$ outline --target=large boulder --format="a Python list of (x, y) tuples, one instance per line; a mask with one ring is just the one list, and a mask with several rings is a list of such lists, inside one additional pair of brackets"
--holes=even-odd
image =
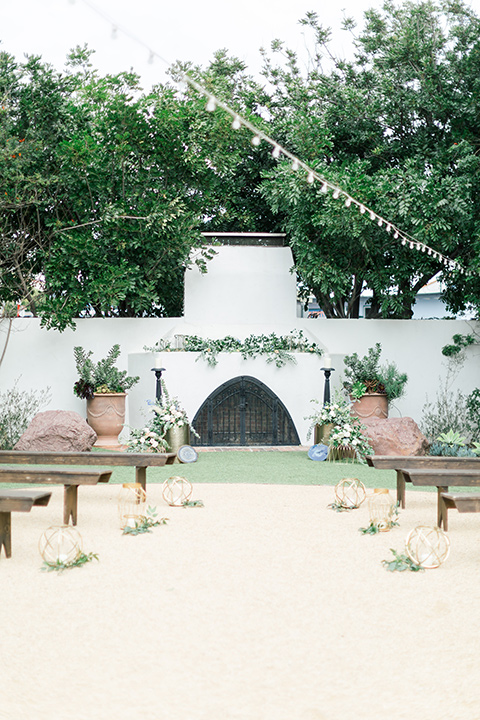
[(24, 451), (90, 451), (97, 438), (97, 434), (78, 413), (70, 411), (63, 411), (58, 410), (38, 413), (34, 417), (26, 431), (15, 445), (14, 449)]
[(409, 456), (424, 455), (428, 447), (428, 442), (412, 418), (408, 417), (401, 418), (389, 418), (385, 419), (373, 418), (363, 418), (362, 422), (367, 428), (367, 434), (370, 442), (376, 455)]

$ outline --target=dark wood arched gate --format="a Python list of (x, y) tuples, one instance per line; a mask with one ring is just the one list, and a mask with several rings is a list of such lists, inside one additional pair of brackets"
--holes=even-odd
[(277, 395), (257, 379), (247, 376), (239, 376), (221, 385), (208, 397), (197, 412), (192, 424), (200, 435), (200, 439), (191, 436), (192, 444), (199, 446), (236, 446), (273, 445), (300, 445), (299, 438), (290, 414)]

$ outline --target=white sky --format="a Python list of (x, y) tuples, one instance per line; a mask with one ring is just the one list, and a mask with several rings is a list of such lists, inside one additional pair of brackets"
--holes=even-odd
[[(178, 59), (206, 65), (216, 50), (226, 47), (230, 53), (244, 60), (253, 75), (261, 69), (260, 46), (269, 47), (274, 38), (284, 39), (293, 50), (302, 50), (304, 39), (298, 21), (309, 9), (317, 12), (322, 24), (332, 28), (335, 40), (335, 49), (338, 54), (348, 53), (348, 34), (341, 31), (343, 12), (361, 22), (365, 9), (382, 6), (382, 0), (342, 0), (337, 4), (329, 0), (179, 0), (56, 0), (0, 0), (0, 47), (22, 61), (24, 53), (40, 55), (59, 69), (63, 68), (66, 55), (72, 47), (86, 43), (95, 51), (94, 64), (102, 73), (133, 69), (141, 75), (145, 87), (165, 79), (165, 64), (156, 58), (152, 64), (148, 63), (150, 49), (170, 63)], [(112, 39), (113, 24), (118, 23), (117, 40)], [(133, 34), (141, 43), (127, 37), (122, 28)], [(473, 0), (473, 5), (480, 6), (480, 0)], [(111, 22), (102, 18), (103, 13)]]

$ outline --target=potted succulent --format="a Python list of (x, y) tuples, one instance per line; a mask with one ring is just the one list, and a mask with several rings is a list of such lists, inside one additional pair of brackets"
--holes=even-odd
[(345, 368), (345, 378), (343, 385), (353, 401), (352, 412), (362, 418), (373, 417), (384, 418), (388, 417), (388, 403), (399, 398), (403, 395), (408, 378), (406, 374), (400, 372), (395, 364), (391, 362), (380, 365), (381, 343), (376, 343), (374, 347), (369, 348), (365, 356), (361, 358), (355, 353), (345, 356), (344, 360)]
[(108, 353), (106, 357), (96, 363), (91, 360), (92, 351), (86, 352), (80, 345), (74, 348), (75, 363), (79, 378), (74, 385), (74, 395), (87, 400), (87, 421), (97, 434), (96, 446), (109, 447), (118, 445), (118, 437), (124, 425), (125, 419), (125, 405), (126, 391), (139, 381), (139, 377), (132, 377), (127, 375), (127, 371), (120, 371), (115, 365), (120, 353), (120, 346), (116, 343)]

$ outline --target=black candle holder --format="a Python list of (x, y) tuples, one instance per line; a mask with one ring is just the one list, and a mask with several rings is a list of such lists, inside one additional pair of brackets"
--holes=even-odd
[(328, 368), (322, 367), (321, 369), (324, 373), (325, 377), (324, 392), (324, 399), (323, 404), (324, 406), (330, 403), (330, 379), (331, 373), (336, 369), (332, 368)]
[(159, 405), (162, 397), (162, 388), (161, 381), (162, 373), (167, 369), (163, 368), (152, 368), (151, 370), (155, 373), (156, 379), (156, 400)]

